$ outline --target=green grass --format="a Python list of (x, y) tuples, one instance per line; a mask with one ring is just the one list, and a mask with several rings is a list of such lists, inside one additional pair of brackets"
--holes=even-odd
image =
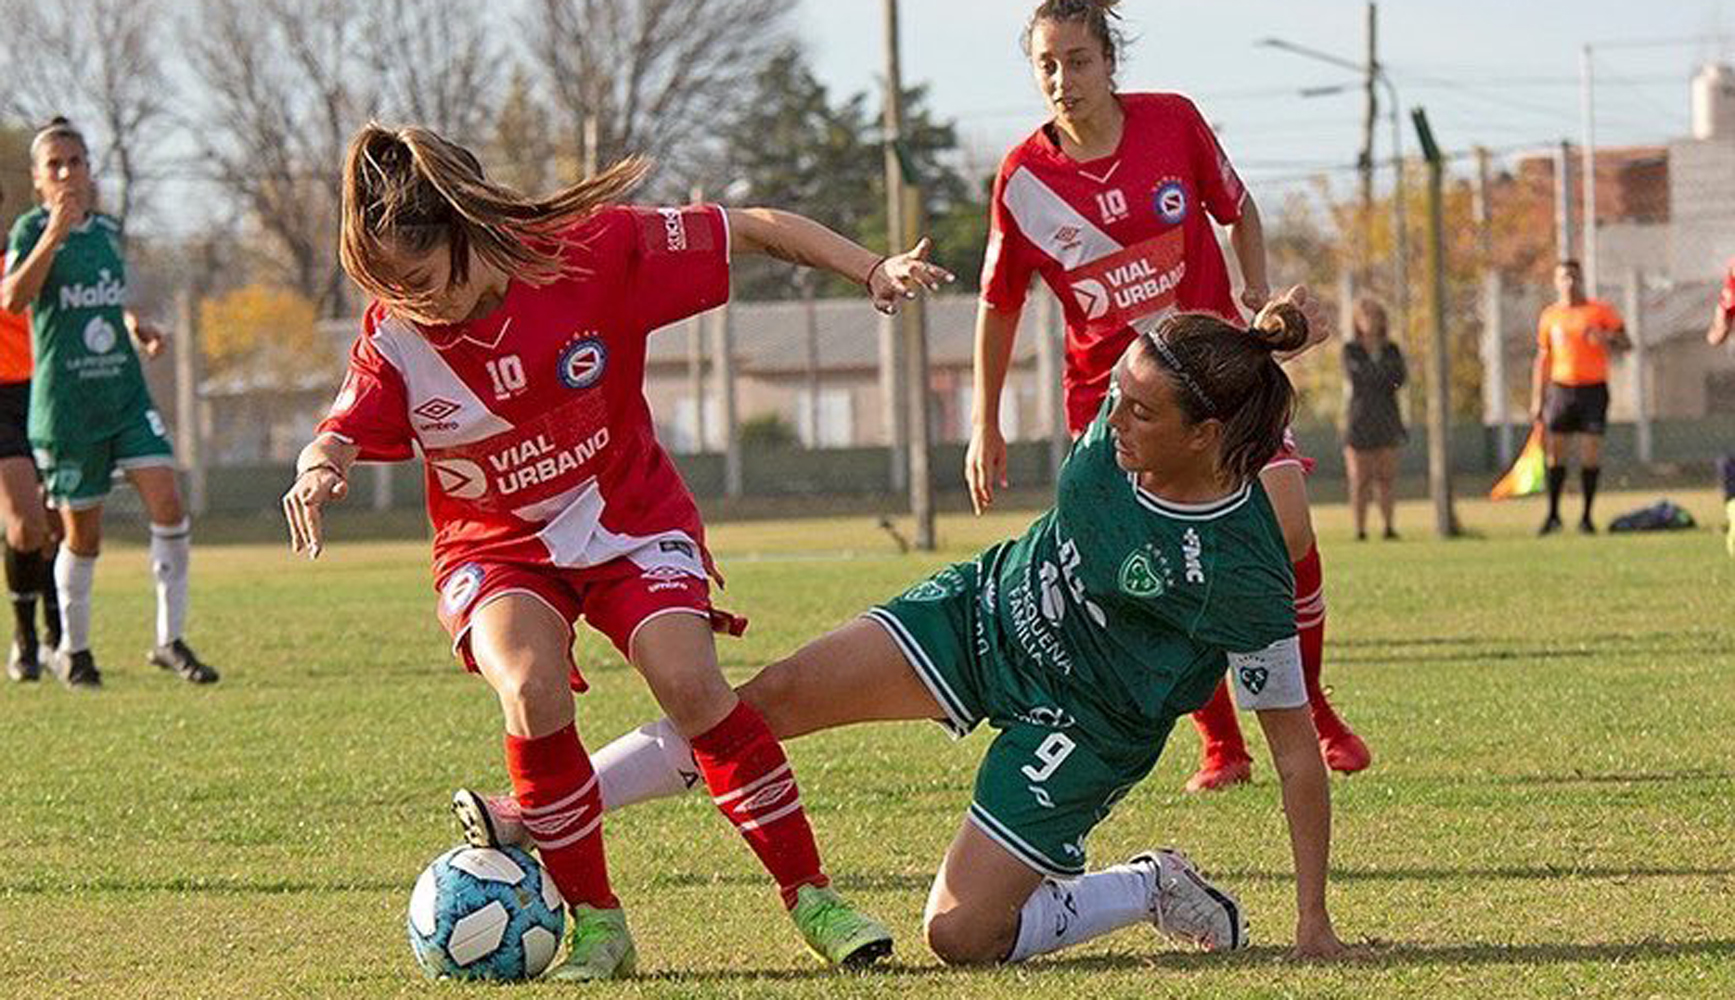
[[(612, 996), (1537, 996), (1735, 996), (1735, 775), (1728, 724), (1735, 711), (1735, 565), (1709, 530), (1667, 536), (1530, 539), (1538, 508), (1464, 503), (1460, 514), (1479, 537), (1447, 544), (1422, 539), (1426, 510), (1406, 505), (1403, 543), (1350, 542), (1342, 507), (1319, 511), (1331, 609), (1327, 682), (1377, 756), (1369, 773), (1335, 781), (1333, 913), (1344, 938), (1378, 942), (1364, 960), (1331, 966), (1289, 963), (1293, 886), (1273, 772), (1261, 758), (1255, 786), (1200, 800), (1179, 794), (1197, 747), (1189, 733), (1090, 842), (1098, 864), (1165, 842), (1184, 846), (1248, 904), (1259, 947), (1237, 957), (1177, 953), (1140, 928), (1016, 970), (941, 969), (920, 942), (919, 915), (932, 871), (958, 824), (984, 734), (956, 746), (929, 724), (882, 725), (822, 734), (791, 744), (811, 814), (839, 885), (892, 923), (901, 947), (892, 968), (860, 976), (823, 971), (803, 952), (755, 864), (702, 798), (649, 805), (610, 820), (612, 873), (634, 919), (645, 976), (585, 993)], [(422, 543), (350, 543), (338, 536), (321, 564), (298, 563), (277, 546), (208, 546), (196, 552), (194, 640), (225, 675), (214, 689), (192, 689), (143, 664), (153, 606), (141, 550), (116, 545), (99, 567), (95, 645), (109, 683), (101, 694), (72, 694), (51, 683), (0, 690), (0, 997), (555, 996), (548, 985), (496, 990), (420, 981), (401, 931), (410, 886), (421, 866), (456, 839), (444, 803), (457, 783), (502, 784), (497, 708), (481, 683), (456, 668), (434, 621)], [(748, 637), (719, 647), (733, 678), (1028, 520), (1027, 513), (943, 521), (940, 556), (897, 556), (870, 518), (722, 525), (713, 535), (731, 586), (723, 603), (754, 618)], [(580, 701), (581, 729), (593, 747), (655, 713), (643, 686), (593, 634), (580, 647), (594, 690)], [(1688, 497), (1702, 524), (1722, 524), (1712, 497)], [(1612, 512), (1651, 498), (1614, 494), (1603, 507)]]

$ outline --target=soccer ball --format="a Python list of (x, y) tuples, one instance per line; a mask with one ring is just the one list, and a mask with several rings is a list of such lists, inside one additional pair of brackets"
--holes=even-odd
[(440, 855), (420, 874), (411, 897), (407, 918), (408, 935), (417, 963), (429, 978), (519, 980), (535, 977), (549, 966), (559, 946), (565, 922), (563, 901), (549, 876), (529, 853), (512, 846), (490, 849), (462, 846)]

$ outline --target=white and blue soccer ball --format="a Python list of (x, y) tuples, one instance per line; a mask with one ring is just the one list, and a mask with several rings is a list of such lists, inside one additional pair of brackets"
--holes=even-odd
[(428, 977), (507, 981), (534, 978), (549, 966), (558, 950), (565, 922), (563, 900), (548, 875), (530, 854), (513, 846), (491, 849), (463, 846), (448, 851), (434, 860), (417, 879), (407, 916), (408, 935), (417, 963)]

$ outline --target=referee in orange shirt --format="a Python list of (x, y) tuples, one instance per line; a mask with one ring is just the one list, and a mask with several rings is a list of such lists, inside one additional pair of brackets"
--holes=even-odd
[(1622, 317), (1607, 303), (1585, 297), (1581, 265), (1570, 258), (1557, 264), (1553, 275), (1558, 299), (1543, 311), (1539, 320), (1538, 351), (1534, 367), (1530, 410), (1532, 421), (1543, 423), (1550, 510), (1538, 533), (1547, 536), (1563, 527), (1558, 508), (1567, 476), (1566, 458), (1576, 438), (1579, 453), (1584, 506), (1578, 529), (1587, 535), (1596, 532), (1591, 513), (1600, 475), (1601, 440), (1605, 432), (1609, 397), (1607, 386), (1609, 351), (1623, 351), (1630, 346)]

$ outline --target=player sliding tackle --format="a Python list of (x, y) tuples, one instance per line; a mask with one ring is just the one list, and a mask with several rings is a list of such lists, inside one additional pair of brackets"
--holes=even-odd
[[(1024, 960), (1142, 921), (1209, 949), (1237, 949), (1247, 944), (1245, 919), (1234, 897), (1206, 882), (1180, 853), (1161, 849), (1086, 875), (1085, 837), (1125, 793), (1150, 772), (1177, 719), (1204, 703), (1227, 672), (1241, 708), (1257, 711), (1281, 778), (1297, 882), (1296, 949), (1305, 956), (1332, 956), (1342, 951), (1325, 907), (1330, 797), (1300, 662), (1289, 554), (1258, 474), (1282, 444), (1294, 393), (1275, 356), (1323, 340), (1323, 323), (1309, 323), (1299, 287), (1262, 312), (1251, 332), (1199, 313), (1173, 317), (1129, 345), (1114, 368), (1115, 389), (1074, 447), (1061, 471), (1056, 504), (1023, 534), (934, 576), (759, 673), (739, 691), (781, 738), (868, 720), (934, 719), (959, 736), (983, 721), (999, 731), (979, 769), (972, 804), (936, 875), (925, 916), (926, 939), (942, 961), (964, 963)], [(682, 792), (695, 766), (678, 727), (663, 719), (615, 741), (595, 756), (605, 809)], [(479, 844), (523, 840), (526, 831), (512, 802), (460, 791), (455, 799), (469, 839)]]
[(341, 256), (346, 273), (375, 298), (337, 401), (297, 463), (297, 480), (283, 500), (293, 547), (317, 557), (324, 544), (322, 508), (346, 495), (352, 462), (425, 459), (439, 614), (463, 662), (493, 687), (504, 715), (506, 760), (518, 814), (573, 916), (568, 956), (549, 974), (559, 979), (605, 979), (631, 974), (637, 955), (603, 858), (599, 785), (575, 729), (573, 691), (586, 687), (572, 660), (573, 626), (580, 616), (605, 634), (645, 678), (722, 811), (771, 873), (807, 944), (832, 963), (861, 963), (890, 953), (891, 935), (830, 890), (789, 763), (759, 712), (735, 696), (718, 668), (712, 630), (738, 631), (746, 625), (710, 603), (707, 577), (716, 576), (693, 500), (657, 440), (642, 389), (647, 334), (728, 299), (730, 254), (763, 254), (858, 281), (882, 311), (952, 277), (925, 260), (926, 244), (885, 259), (804, 218), (777, 210), (615, 207), (646, 173), (647, 163), (633, 159), (544, 199), (529, 198), (487, 181), (475, 156), (423, 129), (374, 126), (352, 140), (345, 169)]

